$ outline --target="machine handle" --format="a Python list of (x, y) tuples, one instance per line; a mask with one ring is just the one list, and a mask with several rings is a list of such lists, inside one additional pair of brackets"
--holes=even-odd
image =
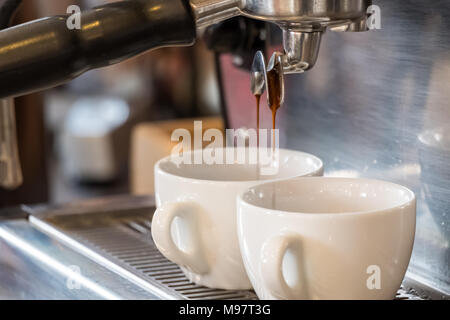
[(81, 23), (79, 29), (69, 29), (67, 22), (69, 16), (57, 16), (38, 20), (0, 31), (0, 98), (23, 95), (59, 85), (74, 78), (91, 69), (102, 67), (117, 63), (153, 48), (167, 46), (190, 45), (194, 43), (196, 35), (195, 21), (188, 1), (182, 0), (130, 0), (105, 5), (80, 13)]

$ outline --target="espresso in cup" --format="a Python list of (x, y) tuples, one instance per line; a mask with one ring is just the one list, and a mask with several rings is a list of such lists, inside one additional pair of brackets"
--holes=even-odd
[[(322, 161), (314, 156), (296, 151), (279, 149), (278, 161), (279, 169), (271, 174), (263, 174), (258, 165), (251, 162), (236, 161), (236, 163), (220, 164), (195, 163), (196, 156), (201, 156), (201, 150), (190, 152), (187, 158), (192, 160), (192, 164), (180, 162), (172, 157), (168, 157), (158, 162), (155, 167), (155, 194), (157, 207), (152, 224), (152, 235), (158, 249), (170, 260), (178, 264), (190, 280), (204, 286), (223, 289), (251, 289), (252, 287), (245, 270), (240, 252), (236, 230), (236, 200), (238, 195), (250, 187), (259, 183), (297, 177), (322, 175), (323, 171)], [(218, 150), (224, 154), (230, 150), (230, 148)]]
[(303, 178), (301, 179), (275, 182), (254, 186), (240, 196), (238, 200), (238, 234), (242, 256), (248, 275), (259, 298), (264, 299), (393, 299), (401, 284), (408, 266), (413, 246), (415, 232), (416, 200), (413, 192), (402, 186), (387, 182), (361, 179), (329, 178)]

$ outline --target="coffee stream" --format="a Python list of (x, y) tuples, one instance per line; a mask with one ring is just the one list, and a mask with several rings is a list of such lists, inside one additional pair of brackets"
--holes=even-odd
[(281, 89), (282, 91), (280, 80), (280, 76), (277, 68), (273, 68), (267, 72), (267, 88), (269, 96), (269, 107), (272, 112), (272, 125), (273, 129), (272, 146), (272, 150), (275, 151), (275, 140), (276, 134), (275, 136), (276, 120), (276, 114), (281, 105)]
[[(267, 73), (267, 89), (269, 93), (269, 107), (272, 112), (272, 126), (273, 130), (272, 145), (273, 151), (275, 148), (275, 142), (276, 116), (277, 112), (281, 105), (281, 84), (279, 80), (279, 74), (277, 69), (275, 67)], [(256, 103), (256, 117), (257, 139), (257, 148), (259, 148), (259, 140), (260, 118), (260, 107), (261, 95), (255, 95)]]
[(256, 114), (256, 119), (257, 137), (257, 147), (259, 151), (259, 142), (260, 136), (259, 138), (260, 120), (260, 105), (261, 95), (255, 95), (256, 101), (256, 109), (257, 107)]
[[(272, 129), (273, 127), (272, 135), (273, 133), (272, 142), (272, 156), (275, 157), (275, 151), (276, 145), (275, 140), (276, 136), (275, 132), (276, 126), (276, 118), (277, 112), (281, 105), (281, 99), (282, 89), (280, 79), (280, 75), (277, 68), (273, 67), (270, 71), (267, 72), (267, 89), (269, 96), (269, 107), (272, 112)], [(276, 208), (276, 201), (275, 192), (272, 192), (272, 199), (271, 197), (272, 208)], [(272, 158), (274, 162), (276, 158)]]
[(256, 179), (259, 180), (260, 180), (260, 165), (259, 154), (260, 138), (259, 134), (260, 124), (260, 107), (261, 95), (256, 94), (255, 96), (256, 102), (256, 114), (257, 140), (257, 160), (256, 175)]
[[(278, 69), (274, 68), (267, 73), (267, 89), (269, 96), (269, 107), (272, 112), (272, 127), (273, 131), (272, 142), (272, 147), (273, 155), (275, 155), (275, 150), (276, 146), (275, 141), (276, 135), (275, 131), (276, 127), (276, 116), (277, 112), (281, 105), (281, 84), (279, 79), (280, 75), (279, 74)], [(255, 95), (256, 103), (256, 117), (257, 139), (257, 148), (259, 151), (260, 144), (259, 130), (260, 128), (260, 109), (261, 95)], [(260, 170), (259, 157), (259, 152), (258, 153), (258, 158), (257, 162), (258, 164), (257, 169), (258, 175), (257, 173), (258, 179), (260, 178), (259, 174)]]

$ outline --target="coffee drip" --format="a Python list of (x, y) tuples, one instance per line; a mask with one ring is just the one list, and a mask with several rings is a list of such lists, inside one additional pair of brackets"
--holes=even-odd
[[(276, 51), (272, 56), (266, 69), (266, 65), (264, 57), (261, 51), (258, 51), (255, 56), (252, 66), (251, 73), (251, 93), (255, 96), (256, 104), (256, 117), (257, 139), (257, 148), (259, 151), (260, 145), (260, 138), (259, 134), (260, 124), (260, 108), (261, 96), (267, 88), (267, 103), (272, 113), (272, 143), (271, 163), (276, 164), (276, 158), (276, 120), (277, 112), (283, 103), (284, 99), (284, 77), (282, 59), (282, 54)], [(257, 152), (257, 163), (256, 174), (259, 180), (260, 178), (261, 166), (260, 159), (260, 152)]]
[(259, 149), (260, 110), (260, 99), (263, 92), (267, 89), (267, 102), (272, 114), (272, 148), (274, 151), (276, 146), (275, 139), (276, 135), (275, 131), (276, 127), (276, 118), (277, 112), (283, 103), (284, 97), (284, 86), (283, 73), (282, 54), (278, 52), (275, 52), (270, 59), (267, 70), (266, 67), (264, 57), (262, 53), (258, 51), (255, 56), (252, 68), (251, 89), (256, 99), (256, 125), (258, 134), (257, 145)]
[(272, 149), (275, 150), (275, 140), (276, 118), (277, 112), (281, 105), (281, 83), (279, 80), (280, 76), (278, 70), (274, 68), (267, 72), (267, 83), (268, 97), (269, 107), (272, 113), (272, 130), (273, 128), (272, 135), (273, 133), (272, 142)]
[(255, 95), (256, 101), (256, 119), (257, 137), (257, 147), (259, 150), (259, 145), (260, 145), (259, 141), (260, 139), (259, 135), (260, 125), (260, 107), (261, 95), (257, 94)]

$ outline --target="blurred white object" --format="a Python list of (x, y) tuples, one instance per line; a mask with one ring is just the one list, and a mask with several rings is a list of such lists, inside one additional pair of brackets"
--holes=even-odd
[(127, 102), (119, 98), (103, 97), (90, 97), (80, 99), (76, 101), (68, 113), (63, 126), (60, 141), (60, 148), (62, 159), (62, 165), (65, 176), (81, 181), (96, 182), (105, 182), (110, 181), (116, 178), (119, 172), (121, 160), (120, 158), (126, 156), (126, 152), (119, 152), (120, 143), (116, 141), (120, 131), (125, 125), (130, 116), (130, 109)]
[[(145, 195), (154, 194), (154, 165), (163, 157), (170, 155), (172, 149), (179, 143), (171, 141), (172, 132), (176, 129), (184, 128), (193, 133), (194, 127), (194, 120), (201, 120), (203, 131), (214, 128), (224, 131), (224, 124), (222, 118), (218, 117), (206, 117), (204, 118), (175, 120), (147, 123), (141, 123), (133, 128), (131, 140), (130, 165), (130, 181), (131, 193), (139, 195)], [(196, 148), (193, 144), (191, 148)]]

